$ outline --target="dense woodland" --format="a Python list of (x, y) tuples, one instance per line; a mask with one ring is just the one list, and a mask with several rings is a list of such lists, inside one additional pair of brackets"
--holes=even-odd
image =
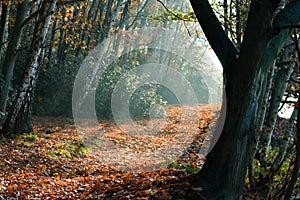
[[(192, 0), (188, 1), (148, 0), (0, 0), (0, 84), (1, 89), (0, 104), (0, 199), (14, 198), (21, 199), (41, 198), (90, 199), (263, 199), (300, 199), (300, 115), (298, 111), (300, 85), (300, 45), (299, 40), (300, 0), (232, 0)], [(163, 145), (172, 148), (175, 137), (183, 137), (185, 144), (177, 158), (158, 168), (139, 171), (119, 169), (120, 161), (116, 160), (115, 164), (107, 165), (89, 154), (89, 150), (79, 136), (73, 121), (72, 94), (75, 80), (79, 69), (92, 50), (113, 36), (118, 36), (108, 47), (122, 51), (121, 56), (113, 61), (99, 79), (99, 84), (95, 88), (95, 107), (100, 129), (106, 130), (108, 141), (120, 146), (120, 151), (141, 152), (145, 149), (156, 149)], [(146, 125), (152, 116), (149, 112), (152, 105), (168, 106), (166, 113), (167, 123), (158, 136), (140, 137), (123, 133), (114, 122), (111, 101), (115, 86), (124, 74), (150, 61), (171, 66), (188, 80), (196, 92), (199, 106), (178, 108), (179, 101), (171, 90), (158, 84), (149, 84), (132, 93), (130, 108), (132, 118)], [(208, 51), (214, 51), (223, 68), (224, 100), (222, 105), (209, 102), (209, 87), (204, 82), (205, 77), (198, 74), (193, 64), (179, 55), (150, 47), (140, 50), (122, 49), (122, 36), (139, 29), (149, 27), (175, 30), (201, 44)], [(216, 129), (222, 135), (205, 158), (199, 152), (211, 130), (210, 124), (216, 124)], [(178, 115), (183, 109), (190, 110), (196, 115), (187, 117), (186, 121), (199, 120), (196, 131), (185, 124), (180, 124), (188, 129), (181, 131)], [(125, 85), (129, 91), (131, 82), (141, 77), (129, 76)], [(155, 123), (159, 124), (163, 116), (158, 108)], [(155, 40), (155, 37), (150, 33), (140, 40)], [(224, 124), (217, 122), (217, 116), (226, 118)], [(157, 159), (149, 157), (147, 163), (156, 164)], [(140, 164), (131, 162), (132, 169)], [(188, 54), (191, 49), (184, 49)]]

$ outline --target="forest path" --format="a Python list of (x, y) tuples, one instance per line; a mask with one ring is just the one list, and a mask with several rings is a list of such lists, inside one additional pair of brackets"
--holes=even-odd
[[(110, 121), (102, 121), (96, 129), (105, 129), (104, 143), (109, 144), (105, 155), (113, 159), (103, 160), (99, 155), (105, 153), (103, 149), (96, 151), (86, 148), (75, 127), (72, 120), (59, 117), (34, 117), (33, 121), (34, 127), (33, 133), (19, 136), (15, 139), (1, 142), (0, 147), (0, 197), (6, 199), (10, 197), (15, 197), (24, 199), (43, 198), (92, 199), (169, 199), (175, 193), (183, 195), (190, 187), (188, 182), (200, 168), (203, 163), (203, 157), (198, 154), (199, 148), (210, 130), (207, 121), (218, 112), (219, 107), (210, 105), (203, 105), (196, 133), (188, 130), (192, 126), (181, 124), (181, 127), (177, 127), (178, 122), (177, 115), (181, 108), (173, 108), (168, 111), (166, 127), (156, 134), (136, 135), (126, 134)], [(175, 151), (180, 153), (176, 160), (161, 163), (161, 154), (153, 153), (162, 149), (173, 149), (170, 155)], [(173, 141), (182, 141), (183, 149), (178, 150)], [(127, 162), (121, 161), (125, 159), (121, 155), (127, 155)], [(138, 123), (148, 123), (146, 120)], [(141, 157), (144, 153), (148, 156)], [(111, 148), (112, 143), (115, 147)]]

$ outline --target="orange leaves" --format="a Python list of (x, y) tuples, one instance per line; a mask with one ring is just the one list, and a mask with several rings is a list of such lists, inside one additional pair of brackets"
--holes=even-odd
[[(66, 24), (61, 27), (63, 29), (67, 29), (68, 28), (68, 24)], [(68, 20), (67, 17), (66, 20)]]
[[(105, 134), (105, 139), (118, 147), (119, 153), (126, 152), (130, 152), (135, 155), (140, 155), (138, 162), (132, 161), (133, 165), (138, 164), (145, 166), (158, 163), (159, 159), (149, 156), (152, 154), (147, 154), (150, 162), (141, 162), (145, 159), (144, 152), (154, 151), (161, 148), (167, 148), (174, 145), (175, 137), (181, 137), (183, 142), (186, 137), (196, 136), (196, 139), (184, 153), (171, 167), (165, 167), (157, 170), (153, 170), (134, 172), (123, 172), (120, 170), (116, 170), (116, 166), (121, 164), (123, 158), (117, 159), (121, 154), (117, 154), (111, 155), (116, 158), (116, 163), (111, 165), (102, 162), (92, 154), (84, 153), (76, 155), (76, 151), (81, 147), (79, 138), (71, 119), (48, 117), (33, 117), (34, 129), (32, 134), (24, 135), (20, 136), (14, 140), (7, 141), (7, 144), (0, 144), (1, 153), (0, 162), (0, 192), (4, 198), (13, 197), (20, 199), (25, 199), (28, 197), (58, 199), (95, 199), (100, 197), (104, 199), (168, 199), (172, 193), (186, 191), (190, 186), (187, 181), (189, 177), (186, 172), (186, 169), (198, 169), (203, 162), (195, 152), (201, 145), (201, 141), (207, 136), (205, 130), (208, 124), (207, 120), (213, 118), (212, 112), (215, 108), (205, 105), (200, 108), (199, 118), (202, 120), (203, 132), (193, 133), (178, 133), (181, 129), (179, 126), (181, 119), (176, 116), (180, 111), (179, 107), (168, 110), (168, 124), (162, 132), (155, 136), (149, 134), (144, 135), (129, 135), (124, 133), (109, 121), (102, 121), (98, 128), (106, 130)], [(64, 156), (63, 152), (69, 152), (71, 156)], [(143, 124), (149, 123), (144, 120)]]
[(7, 6), (9, 5), (9, 0), (3, 0), (0, 2)]
[(27, 186), (24, 184), (20, 184), (19, 187), (21, 189), (25, 189)]
[(75, 9), (76, 8), (72, 5), (73, 6), (68, 7), (65, 9), (67, 13), (72, 13)]
[(79, 4), (79, 8), (82, 9), (84, 5), (84, 3), (82, 2), (80, 3)]
[(55, 178), (56, 181), (57, 179), (57, 181), (61, 180), (61, 178), (58, 174)]
[(39, 102), (43, 101), (42, 100), (42, 97), (40, 96), (37, 97)]
[(15, 187), (11, 184), (7, 186), (7, 190), (10, 192), (13, 192), (14, 188)]
[(137, 6), (139, 2), (139, 0), (134, 0), (132, 4), (132, 6)]

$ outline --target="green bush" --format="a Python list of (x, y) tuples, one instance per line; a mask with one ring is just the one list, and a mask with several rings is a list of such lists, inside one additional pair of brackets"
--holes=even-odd
[[(35, 99), (34, 110), (34, 114), (39, 115), (62, 116), (72, 117), (72, 94), (73, 86), (77, 72), (82, 62), (82, 58), (73, 59), (69, 61), (67, 59), (65, 66), (61, 67), (52, 67), (41, 71), (37, 85)], [(95, 107), (98, 118), (108, 118), (112, 117), (111, 102), (112, 93), (121, 77), (131, 70), (143, 64), (149, 63), (153, 55), (159, 52), (149, 49), (147, 54), (141, 50), (131, 52), (122, 56), (113, 62), (104, 72), (99, 79), (98, 87), (96, 88)], [(178, 102), (175, 95), (168, 89), (158, 84), (150, 83), (142, 86), (136, 89), (130, 98), (129, 103), (129, 108), (132, 118), (148, 118), (150, 110), (154, 116), (159, 117), (162, 110), (159, 107), (167, 104), (177, 104)], [(177, 56), (177, 57), (169, 53), (167, 56), (171, 57), (170, 62), (174, 68), (190, 82), (196, 93), (201, 95), (197, 96), (200, 103), (207, 103), (208, 97), (208, 90), (201, 77), (194, 67), (187, 61)], [(124, 80), (125, 91), (130, 89), (143, 78), (133, 73)], [(128, 106), (125, 101), (125, 106)], [(153, 110), (153, 105), (156, 105)], [(187, 91), (181, 91), (184, 93)]]

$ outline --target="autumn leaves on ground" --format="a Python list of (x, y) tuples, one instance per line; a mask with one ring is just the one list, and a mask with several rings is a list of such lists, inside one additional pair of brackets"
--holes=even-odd
[[(34, 129), (32, 133), (19, 136), (13, 140), (2, 139), (0, 147), (0, 199), (6, 199), (12, 197), (24, 199), (46, 198), (73, 199), (169, 199), (173, 196), (180, 198), (185, 196), (187, 191), (191, 188), (190, 184), (194, 178), (195, 174), (203, 164), (203, 156), (200, 149), (208, 145), (205, 141), (209, 140), (211, 131), (217, 118), (220, 107), (215, 105), (202, 105), (196, 108), (199, 109), (199, 119), (194, 130), (191, 125), (180, 123), (180, 107), (169, 108), (166, 113), (166, 123), (163, 129), (155, 135), (133, 135), (127, 134), (110, 120), (99, 123), (99, 130), (105, 128), (105, 136), (102, 141), (116, 147), (106, 150), (106, 154), (86, 146), (71, 119), (47, 117), (34, 117)], [(133, 156), (135, 152), (139, 155), (148, 152), (155, 152), (161, 149), (173, 149), (176, 140), (182, 140), (191, 141), (185, 143), (181, 151), (172, 150), (168, 156), (170, 159), (162, 163), (160, 154), (150, 153), (145, 161)], [(122, 163), (122, 158), (115, 150), (123, 155), (129, 154), (131, 159)], [(105, 161), (104, 156), (110, 156), (115, 158), (113, 162)], [(142, 164), (137, 168), (127, 163)], [(142, 120), (139, 124), (147, 124), (148, 120)], [(186, 124), (191, 120), (182, 119)], [(115, 149), (114, 153), (107, 150)], [(156, 119), (158, 124), (160, 119)]]

